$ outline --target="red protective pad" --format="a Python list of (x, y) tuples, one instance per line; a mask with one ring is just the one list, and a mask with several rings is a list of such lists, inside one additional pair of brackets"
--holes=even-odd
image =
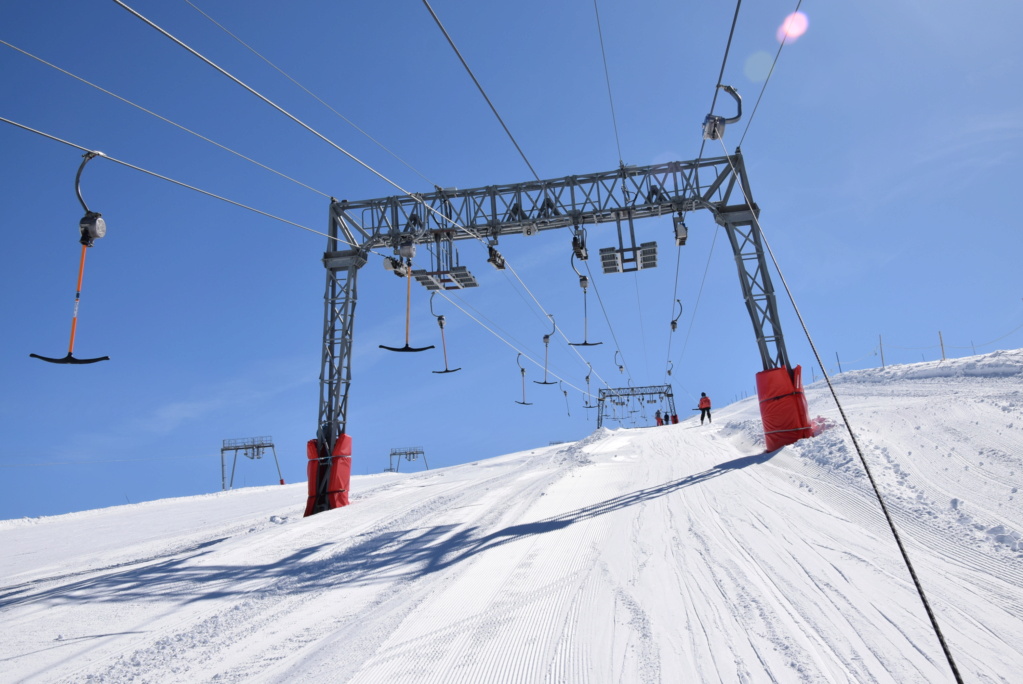
[[(352, 441), (350, 435), (341, 435), (334, 446), (332, 458), (330, 477), (327, 490), (327, 508), (332, 509), (349, 505), (348, 491), (350, 486)], [(307, 456), (309, 460), (307, 466), (308, 488), (308, 495), (307, 504), (304, 515), (312, 515), (316, 497), (320, 468), (326, 466), (326, 459), (321, 461), (319, 457), (317, 439), (307, 441)]]
[(812, 436), (807, 404), (801, 381), (801, 367), (797, 366), (790, 374), (789, 370), (783, 367), (761, 372), (756, 375), (756, 381), (767, 450), (772, 451), (793, 443), (800, 439)]
[(342, 434), (335, 443), (332, 454), (332, 456), (352, 456), (352, 439), (350, 435)]
[(336, 441), (332, 452), (333, 460), (330, 485), (328, 489), (329, 505), (331, 509), (342, 506), (349, 505), (350, 476), (351, 472), (352, 439), (350, 435), (342, 434)]
[(331, 476), (328, 491), (328, 507), (331, 509), (349, 505), (349, 496), (350, 478), (352, 461), (351, 457), (341, 456), (333, 457), (333, 466), (331, 470)]
[(309, 460), (307, 464), (308, 488), (308, 497), (315, 497), (316, 493), (316, 479), (318, 463), (317, 461), (318, 457), (317, 440), (313, 439), (307, 442), (307, 457)]

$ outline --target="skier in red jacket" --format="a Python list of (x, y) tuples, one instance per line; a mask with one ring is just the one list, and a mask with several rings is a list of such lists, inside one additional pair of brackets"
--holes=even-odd
[(701, 393), (701, 397), (698, 404), (701, 413), (700, 417), (702, 426), (705, 416), (709, 424), (711, 421), (711, 401), (709, 397), (707, 397), (706, 393)]

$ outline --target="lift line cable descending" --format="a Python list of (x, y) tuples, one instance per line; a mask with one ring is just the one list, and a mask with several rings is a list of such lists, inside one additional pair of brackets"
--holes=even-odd
[[(471, 69), (464, 58), (428, 0), (423, 0), (424, 4), (463, 66), (492, 111), (525, 163), (533, 174), (535, 179), (539, 181), (539, 176), (514, 137)], [(508, 267), (534, 300), (545, 315), (550, 316), (546, 309), (542, 306), (520, 277), (512, 266), (508, 263)], [(571, 344), (564, 332), (560, 332), (566, 343)], [(575, 350), (581, 361), (587, 363), (579, 351)], [(617, 124), (615, 123), (616, 141), (617, 139)], [(610, 97), (610, 84), (608, 80), (609, 95)], [(482, 239), (476, 236), (479, 241), (483, 243)], [(619, 157), (621, 155), (619, 144)], [(612, 114), (613, 112), (613, 101), (612, 103)]]
[[(415, 199), (419, 197), (410, 192), (315, 129), (227, 71), (120, 0), (112, 1), (187, 51), (284, 115), (361, 166), (409, 197)], [(428, 8), (475, 82), (504, 127), (504, 125), (496, 110), (478, 83), (459, 52), (426, 0), (424, 2)], [(487, 244), (479, 235), (458, 224), (420, 199), (419, 204), (429, 211), (476, 239), (482, 244)], [(514, 143), (535, 176), (535, 172), (518, 145)], [(509, 265), (516, 278), (526, 287), (522, 280)], [(530, 293), (535, 301), (535, 296)]]
[[(300, 229), (355, 248), (360, 246), (345, 240), (269, 213), (177, 180), (105, 154), (102, 158), (126, 167), (218, 200)], [(0, 116), (0, 121), (51, 140), (74, 148), (84, 152), (90, 152), (89, 148), (71, 142)], [(387, 258), (384, 254), (371, 250), (367, 250), (373, 254)]]
[(597, 28), (606, 82), (615, 138), (619, 159), (619, 164), (624, 165), (614, 104), (606, 55), (597, 0), (594, 0), (594, 8)]
[[(511, 349), (517, 352), (518, 355), (525, 358), (538, 368), (544, 368), (540, 362), (533, 358), (503, 336), (481, 321), (447, 295), (445, 291), (437, 291), (437, 293), (465, 315), (476, 323)], [(556, 373), (551, 370), (550, 375), (565, 383), (569, 387), (578, 391), (583, 392), (583, 390), (570, 382), (561, 377)], [(474, 308), (467, 304), (470, 308)]]
[(638, 275), (633, 272), (633, 278), (634, 286), (637, 302), (637, 310), (639, 322), (641, 346), (643, 353), (643, 357), (646, 373), (650, 373), (649, 357), (647, 349), (647, 344), (642, 306), (642, 302), (638, 282)]
[[(724, 74), (740, 10), (741, 4), (741, 0), (737, 0), (729, 33), (725, 48), (717, 82), (712, 99), (712, 103), (709, 111), (713, 113), (716, 103), (718, 92), (721, 88)], [(702, 159), (707, 141), (705, 137), (701, 142), (699, 153), (697, 159), (698, 161)]]
[(329, 194), (317, 189), (287, 175), (184, 126), (85, 79), (5, 41), (0, 38), (0, 43), (9, 47), (23, 54), (76, 80), (156, 118), (217, 147), (236, 156), (324, 197), (330, 198)]
[(423, 0), (424, 4), (468, 74), (487, 103), (509, 138), (538, 182), (540, 178), (529, 161), (480, 83), (467, 63), (448, 32), (433, 9), (428, 0)]
[[(845, 412), (800, 311), (795, 301), (794, 296), (781, 270), (777, 259), (763, 231), (751, 201), (746, 195), (745, 189), (739, 184), (747, 205), (750, 209), (753, 220), (782, 283), (787, 295), (829, 388), (852, 442), (896, 543), (951, 670), (958, 684), (963, 684), (963, 680), (935, 615), (931, 608), (922, 585), (918, 577), (893, 519), (884, 500)], [(723, 139), (719, 139), (723, 148), (727, 151)]]
[[(446, 299), (454, 306), (471, 320), (479, 325), (512, 348), (521, 352), (532, 361), (531, 353), (536, 353), (529, 349), (529, 345), (524, 343), (502, 327), (485, 313), (481, 311), (463, 298), (454, 293), (447, 293), (443, 291), (435, 292)], [(455, 304), (451, 297), (456, 298), (461, 305)], [(471, 315), (469, 311), (475, 312), (476, 316)], [(541, 367), (538, 362), (537, 367)]]
[(316, 100), (357, 131), (431, 185), (435, 185), (432, 181), (414, 167), (351, 120), (346, 117), (329, 104), (266, 57), (189, 0), (183, 0), (190, 6), (216, 26), (302, 90)]
[[(347, 151), (237, 78), (119, 0), (113, 1), (171, 40), (288, 117), (406, 195), (413, 198), (418, 197), (402, 187), (369, 165)], [(424, 0), (424, 3), (475, 84), (537, 180), (539, 177), (515, 139), (464, 59), (428, 1)], [(487, 243), (479, 236), (428, 205), (420, 201), (425, 210), (430, 211), (440, 218), (452, 224), (484, 245)], [(550, 315), (511, 265), (508, 263), (508, 268), (545, 315)], [(581, 361), (585, 363), (585, 359), (575, 350)], [(569, 341), (562, 331), (562, 336), (568, 343)]]
[[(589, 267), (588, 262), (583, 262), (586, 264), (587, 274), (589, 276), (599, 303), (615, 344), (616, 350), (616, 365), (617, 363), (617, 356), (621, 354), (622, 360), (620, 370), (627, 371), (628, 365), (622, 352), (617, 338), (596, 284), (592, 278), (592, 274)], [(629, 371), (628, 376), (631, 380), (631, 371)], [(606, 381), (605, 385), (610, 386)]]
[[(188, 45), (130, 7), (120, 0), (112, 1), (170, 40), (220, 73), (312, 134), (405, 195), (418, 201), (425, 209), (450, 222), (442, 213), (418, 199), (417, 195), (409, 191), (320, 132), (233, 75)], [(453, 222), (456, 227), (483, 242), (480, 236)], [(357, 244), (351, 246), (358, 248)]]
[[(552, 314), (549, 313), (522, 279), (509, 261), (507, 263), (507, 268), (533, 300), (540, 311), (549, 318), (553, 319)], [(576, 347), (577, 345), (573, 345), (565, 333), (555, 325), (556, 332), (560, 334), (566, 344), (574, 351), (583, 364), (588, 364), (587, 360), (582, 355)], [(607, 384), (598, 372), (597, 377), (607, 385)], [(593, 285), (595, 292), (597, 292), (595, 282)], [(592, 281), (592, 277), (588, 280)], [(609, 327), (611, 323), (608, 321)], [(587, 263), (587, 270), (589, 268)], [(614, 334), (612, 329), (612, 335)]]
[(718, 91), (722, 85), (724, 73), (726, 66), (740, 10), (742, 0), (737, 0), (731, 26), (726, 44), (717, 82), (710, 110), (713, 113), (716, 102)]
[[(738, 144), (740, 148), (748, 132), (753, 119), (757, 111), (767, 86), (778, 62), (783, 47), (787, 44), (788, 34), (786, 33), (777, 50), (772, 63), (756, 101), (750, 114), (745, 128)], [(803, 0), (798, 0), (792, 14), (799, 12)]]
[[(684, 359), (690, 337), (696, 320), (696, 316), (702, 296), (712, 257), (718, 234), (717, 226), (715, 226), (715, 231), (713, 236), (700, 286), (693, 309), (692, 317), (690, 319), (682, 349), (676, 363), (681, 364)], [(695, 401), (696, 397), (683, 388)]]

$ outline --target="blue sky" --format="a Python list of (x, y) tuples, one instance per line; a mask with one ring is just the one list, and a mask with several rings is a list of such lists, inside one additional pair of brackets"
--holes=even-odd
[[(80, 367), (46, 365), (28, 354), (65, 355), (79, 254), (74, 179), (82, 152), (0, 121), (1, 183), (6, 222), (0, 303), (5, 328), (0, 343), (0, 518), (38, 515), (219, 490), (222, 439), (272, 434), (286, 481), (304, 479), (304, 442), (315, 434), (324, 288), (323, 238), (100, 158), (82, 174), (84, 199), (108, 222), (108, 233), (88, 254), (75, 352), (80, 357), (109, 355), (112, 361)], [(1023, 147), (1022, 49), (1015, 36), (1023, 11), (1017, 4), (870, 1), (852, 4), (803, 3), (810, 29), (784, 50), (741, 147), (764, 229), (828, 370), (877, 366), (879, 334), (888, 364), (940, 359), (939, 330), (950, 357), (1023, 346), (1023, 292), (1018, 261), (1023, 244), (1016, 202)], [(327, 227), (328, 196), (361, 200), (397, 194), (391, 187), (109, 1), (6, 3), (0, 7), (0, 39), (315, 188), (293, 183), (0, 44), (0, 116), (319, 231)], [(185, 3), (134, 0), (128, 4), (404, 187), (415, 191), (527, 181), (530, 173), (421, 3), (194, 2), (200, 8), (404, 160), (397, 161)], [(433, 467), (584, 436), (596, 425), (577, 391), (528, 384), (530, 407), (516, 406), (522, 388), (513, 350), (443, 301), (449, 357), (458, 374), (433, 375), (444, 364), (439, 352), (394, 356), (377, 346), (404, 342), (404, 287), (374, 259), (360, 273), (350, 418), (356, 474), (382, 470), (392, 447), (423, 446)], [(614, 170), (619, 160), (592, 2), (434, 3), (434, 7), (541, 178)], [(689, 244), (676, 252), (669, 220), (639, 223), (640, 237), (660, 244), (660, 266), (652, 271), (595, 277), (635, 386), (664, 382), (670, 338), (675, 394), (682, 415), (702, 390), (722, 405), (753, 391), (759, 358), (728, 243), (707, 213), (691, 215)], [(734, 11), (732, 3), (598, 2), (623, 160), (637, 165), (696, 158)], [(570, 338), (581, 338), (582, 312), (566, 231), (501, 242), (501, 251)], [(463, 241), (459, 253), (482, 286), (458, 295), (539, 360), (549, 326), (518, 285), (486, 264), (481, 248)], [(796, 3), (768, 1), (743, 5), (723, 78), (744, 96), (746, 118), (725, 132), (729, 152), (737, 145), (762, 84), (754, 65), (777, 50), (776, 29)], [(591, 293), (588, 360), (608, 383), (621, 386), (611, 335)], [(780, 310), (791, 360), (820, 375), (791, 305), (783, 297)], [(440, 344), (424, 289), (413, 289), (413, 344)], [(564, 345), (551, 345), (551, 368), (580, 388), (587, 369)], [(270, 484), (277, 479), (272, 462), (240, 463), (238, 485)], [(671, 337), (676, 259), (684, 314)], [(593, 230), (590, 250), (613, 243), (614, 234)]]

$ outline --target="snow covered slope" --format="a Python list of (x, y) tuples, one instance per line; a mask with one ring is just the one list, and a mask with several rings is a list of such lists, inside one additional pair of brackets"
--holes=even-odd
[[(356, 477), (353, 506), (303, 519), (304, 486), (271, 487), (147, 503), (41, 519), (0, 521), (0, 658), (3, 681), (194, 682), (198, 681), (509, 682), (941, 682), (953, 679), (832, 401), (819, 386), (809, 390), (811, 412), (832, 425), (817, 437), (765, 454), (755, 404), (751, 399), (716, 411), (710, 427), (691, 420), (672, 427), (597, 432), (587, 439), (421, 474)], [(1023, 349), (953, 361), (847, 373), (834, 383), (888, 502), (966, 681), (1019, 682), (1023, 665)]]

